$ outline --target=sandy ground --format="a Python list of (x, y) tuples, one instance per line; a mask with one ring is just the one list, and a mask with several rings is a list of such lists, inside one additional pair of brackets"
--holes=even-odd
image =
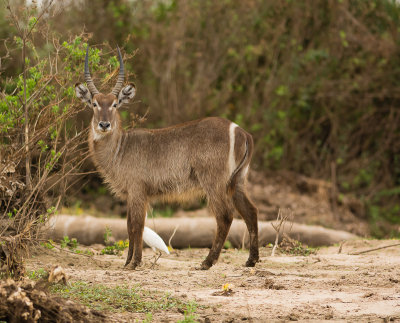
[[(199, 271), (195, 268), (207, 254), (207, 249), (196, 249), (176, 250), (171, 255), (160, 258), (155, 267), (150, 269), (153, 254), (151, 250), (146, 249), (144, 255), (144, 264), (138, 271), (123, 270), (125, 256), (94, 256), (93, 259), (56, 250), (41, 249), (36, 252), (27, 264), (28, 269), (35, 270), (55, 264), (59, 264), (64, 267), (71, 281), (82, 280), (93, 284), (114, 285), (128, 284), (134, 286), (140, 285), (143, 289), (169, 292), (180, 299), (196, 301), (200, 306), (196, 312), (199, 322), (237, 322), (241, 321), (258, 322), (280, 322), (292, 320), (320, 322), (326, 320), (346, 322), (379, 322), (400, 321), (400, 246), (394, 247), (359, 255), (348, 255), (353, 252), (396, 243), (399, 241), (358, 240), (344, 243), (342, 252), (338, 255), (338, 246), (320, 249), (315, 256), (299, 256), (281, 255), (270, 257), (270, 248), (261, 248), (261, 262), (254, 268), (243, 267), (248, 255), (247, 251), (237, 250), (224, 250), (218, 263), (208, 271)], [(183, 318), (183, 314), (172, 310), (165, 312), (153, 312), (153, 322), (174, 322)], [(145, 314), (125, 312), (111, 315), (120, 322), (142, 320)], [(229, 296), (218, 295), (222, 290), (222, 286), (227, 283), (233, 286)]]

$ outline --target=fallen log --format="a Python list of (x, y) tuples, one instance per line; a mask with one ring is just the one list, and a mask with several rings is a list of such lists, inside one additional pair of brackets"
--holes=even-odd
[[(50, 219), (45, 232), (46, 237), (55, 241), (59, 241), (65, 236), (72, 238), (76, 238), (79, 243), (86, 245), (104, 243), (104, 236), (107, 227), (112, 233), (112, 241), (124, 240), (128, 238), (127, 234), (126, 219), (100, 218), (89, 216), (81, 216), (59, 215)], [(216, 232), (216, 223), (215, 219), (210, 217), (192, 218), (156, 218), (147, 220), (146, 225), (158, 233), (167, 245), (170, 239), (173, 248), (185, 248), (189, 247), (202, 248), (210, 248)], [(284, 232), (294, 239), (313, 247), (331, 245), (346, 240), (357, 238), (356, 235), (343, 231), (328, 229), (320, 226), (308, 225), (293, 223), (292, 226), (286, 225)], [(248, 247), (248, 232), (244, 222), (241, 220), (234, 219), (227, 239), (233, 247), (238, 248), (243, 246)], [(259, 237), (260, 247), (274, 242), (276, 233), (271, 224), (272, 221), (259, 221)]]

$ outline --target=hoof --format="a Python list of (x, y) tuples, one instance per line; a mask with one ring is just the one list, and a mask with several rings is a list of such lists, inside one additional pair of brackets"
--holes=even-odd
[(142, 264), (143, 263), (139, 263), (133, 262), (131, 263), (127, 265), (126, 264), (124, 268), (128, 270), (133, 270), (138, 269), (138, 266), (139, 268)]
[(213, 265), (208, 263), (209, 262), (204, 261), (200, 266), (195, 268), (197, 270), (207, 270)]
[(259, 260), (252, 259), (248, 259), (245, 264), (245, 267), (254, 267), (255, 265), (258, 261)]

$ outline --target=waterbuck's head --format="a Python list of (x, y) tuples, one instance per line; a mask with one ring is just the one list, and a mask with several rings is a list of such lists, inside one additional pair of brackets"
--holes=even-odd
[(86, 53), (84, 74), (87, 87), (80, 83), (75, 84), (76, 96), (82, 100), (86, 104), (93, 109), (92, 127), (96, 138), (111, 133), (118, 125), (118, 121), (117, 110), (122, 104), (126, 103), (135, 96), (136, 90), (135, 85), (131, 83), (123, 87), (124, 77), (124, 67), (121, 52), (117, 46), (120, 65), (119, 73), (117, 82), (110, 94), (103, 94), (98, 91), (92, 80), (89, 70), (88, 57), (89, 47), (88, 45)]

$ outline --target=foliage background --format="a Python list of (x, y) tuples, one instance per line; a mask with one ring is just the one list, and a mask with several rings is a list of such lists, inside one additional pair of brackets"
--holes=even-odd
[[(159, 127), (206, 116), (217, 115), (231, 119), (253, 134), (255, 141), (254, 167), (266, 173), (287, 170), (313, 177), (334, 181), (340, 194), (352, 194), (363, 201), (372, 224), (382, 221), (389, 223), (400, 223), (400, 94), (399, 90), (400, 64), (399, 34), (400, 30), (400, 7), (395, 0), (337, 0), (317, 1), (227, 0), (217, 1), (151, 0), (139, 1), (117, 0), (77, 0), (56, 3), (53, 11), (42, 24), (47, 31), (34, 36), (36, 56), (42, 58), (56, 54), (51, 39), (57, 39), (57, 44), (69, 53), (65, 69), (58, 72), (72, 83), (61, 85), (67, 92), (74, 83), (83, 80), (82, 66), (86, 42), (92, 46), (91, 68), (99, 89), (109, 89), (118, 64), (113, 49), (117, 44), (124, 49), (129, 79), (137, 84), (138, 94), (135, 103), (123, 110), (122, 115), (127, 126), (139, 116), (147, 115), (146, 127)], [(1, 90), (4, 98), (16, 89), (22, 65), (14, 27), (8, 24), (6, 7), (0, 7), (0, 39), (10, 39), (0, 47), (1, 67)], [(75, 126), (87, 125), (91, 111), (72, 119)], [(8, 132), (4, 115), (10, 112), (2, 105), (1, 132)], [(67, 95), (63, 102), (67, 104), (79, 104)], [(24, 5), (24, 1), (13, 1), (12, 6)], [(376, 230), (375, 235), (391, 234)], [(32, 47), (29, 55), (35, 55)]]

